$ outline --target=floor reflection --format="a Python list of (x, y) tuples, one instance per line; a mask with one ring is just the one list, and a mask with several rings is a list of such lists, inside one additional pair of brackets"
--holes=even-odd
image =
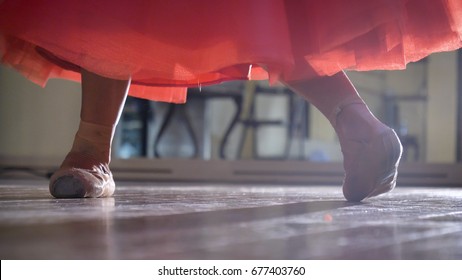
[(179, 184), (153, 184), (121, 183), (115, 197), (106, 199), (81, 199), (57, 200), (49, 197), (45, 181), (0, 181), (0, 258), (5, 259), (462, 259), (462, 189), (426, 188), (399, 188), (391, 194), (362, 203), (349, 203), (344, 201), (339, 187), (307, 187)]

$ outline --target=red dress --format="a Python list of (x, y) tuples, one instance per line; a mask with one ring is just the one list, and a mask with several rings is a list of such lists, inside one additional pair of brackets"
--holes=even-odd
[(45, 85), (49, 78), (80, 79), (79, 70), (83, 68), (100, 75), (116, 79), (132, 78), (131, 95), (160, 101), (183, 102), (186, 96), (185, 88), (238, 79), (258, 79), (283, 80), (310, 79), (318, 76), (331, 75), (343, 70), (403, 69), (407, 63), (418, 60), (434, 52), (455, 50), (462, 47), (462, 0), (228, 0), (65, 0), (0, 0), (0, 52), (2, 63), (13, 67), (38, 84)]

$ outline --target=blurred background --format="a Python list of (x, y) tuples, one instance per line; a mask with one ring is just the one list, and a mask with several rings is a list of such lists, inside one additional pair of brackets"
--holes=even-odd
[[(313, 182), (336, 182), (342, 175), (341, 165), (342, 157), (337, 138), (331, 126), (318, 110), (282, 86), (269, 86), (266, 81), (240, 81), (226, 83), (214, 86), (190, 89), (187, 103), (178, 105), (128, 98), (114, 141), (113, 156), (114, 175), (129, 179), (138, 178), (156, 179), (158, 173), (162, 180), (169, 179), (194, 180), (202, 173), (201, 180), (217, 178), (212, 173), (220, 174), (219, 168), (233, 169), (225, 177), (239, 174), (234, 167), (239, 166), (244, 170), (258, 169), (261, 173), (253, 173), (253, 181), (277, 170), (287, 170), (277, 178), (291, 175), (290, 170), (301, 172), (311, 167), (318, 179)], [(462, 184), (456, 173), (462, 173), (461, 131), (462, 121), (462, 56), (461, 51), (435, 54), (417, 63), (410, 64), (404, 71), (347, 72), (350, 78), (372, 111), (384, 122), (396, 130), (403, 143), (404, 173), (414, 174), (425, 184), (427, 175), (433, 171), (439, 173), (452, 170), (451, 184)], [(0, 165), (3, 169), (0, 176), (10, 176), (14, 171), (35, 170), (53, 170), (60, 162), (69, 149), (78, 125), (80, 105), (80, 84), (61, 80), (51, 80), (45, 89), (35, 85), (10, 69), (3, 66), (0, 70)], [(309, 181), (310, 169), (305, 175), (297, 173), (301, 182)], [(154, 167), (158, 171), (164, 167), (171, 171), (156, 173)], [(194, 172), (189, 177), (181, 172)], [(329, 181), (333, 174), (336, 179)]]

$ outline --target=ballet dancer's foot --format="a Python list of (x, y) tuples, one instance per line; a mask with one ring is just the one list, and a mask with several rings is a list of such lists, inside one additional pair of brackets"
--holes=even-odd
[(360, 98), (352, 98), (343, 102), (335, 108), (330, 119), (338, 135), (344, 159), (345, 176), (343, 186), (343, 191), (345, 198), (349, 201), (358, 202), (364, 199), (382, 194), (391, 191), (396, 186), (397, 172), (398, 165), (402, 154), (402, 146), (398, 137), (394, 131), (375, 118), (364, 103)]
[(75, 153), (69, 153), (58, 171), (54, 173), (50, 180), (49, 190), (52, 195), (57, 198), (66, 198), (107, 197), (113, 195), (115, 188), (115, 184), (107, 163), (103, 163), (87, 155)]
[(114, 193), (115, 185), (112, 175), (108, 166), (110, 161), (110, 145), (112, 138), (113, 128), (89, 123), (82, 121), (75, 137), (73, 147), (61, 165), (59, 170), (54, 173), (50, 180), (49, 188), (51, 195), (57, 198), (67, 198), (106, 197), (110, 196)]

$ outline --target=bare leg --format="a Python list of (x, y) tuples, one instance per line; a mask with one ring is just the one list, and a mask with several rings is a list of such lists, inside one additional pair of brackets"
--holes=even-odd
[(398, 138), (394, 132), (375, 117), (368, 108), (344, 73), (340, 73), (331, 77), (325, 77), (312, 80), (292, 81), (285, 83), (292, 89), (320, 110), (329, 120), (337, 132), (344, 157), (344, 166), (346, 174), (343, 189), (345, 197), (351, 201), (360, 201), (365, 198), (378, 195), (393, 189), (396, 183), (397, 167), (401, 156), (402, 148)]
[(102, 77), (82, 69), (82, 100), (80, 125), (75, 137), (73, 145), (58, 171), (53, 175), (50, 181), (50, 193), (57, 198), (76, 197), (98, 197), (109, 196), (113, 194), (115, 187), (109, 167), (110, 160), (112, 139), (124, 105), (131, 80), (115, 80)]

